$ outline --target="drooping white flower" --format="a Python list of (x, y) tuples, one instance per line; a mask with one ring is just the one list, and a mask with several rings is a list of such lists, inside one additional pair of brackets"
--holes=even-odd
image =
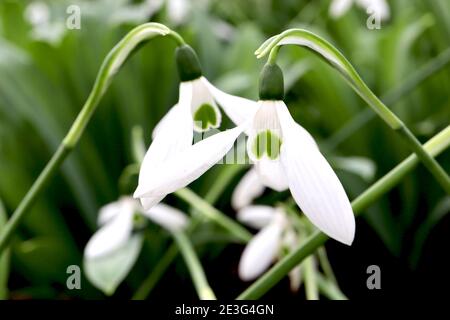
[(98, 219), (99, 229), (91, 238), (85, 247), (84, 256), (88, 259), (93, 259), (110, 254), (124, 245), (129, 241), (136, 223), (140, 223), (138, 217), (145, 217), (160, 225), (166, 229), (173, 232), (185, 228), (188, 223), (188, 218), (181, 211), (161, 203), (146, 211), (142, 207), (136, 199), (126, 196), (121, 198), (117, 201), (106, 205), (100, 209)]
[(247, 153), (253, 162), (263, 184), (275, 190), (282, 190), (289, 188), (294, 199), (303, 212), (315, 226), (332, 238), (348, 245), (353, 242), (355, 230), (355, 220), (351, 205), (342, 185), (331, 167), (320, 152), (318, 147), (311, 135), (292, 118), (286, 105), (282, 100), (284, 92), (282, 71), (276, 64), (268, 64), (263, 69), (260, 86), (260, 98), (257, 111), (254, 115), (247, 145)]
[[(155, 128), (153, 135), (153, 140), (143, 160), (140, 171), (138, 186), (134, 194), (134, 198), (140, 198), (143, 206), (147, 209), (160, 201), (168, 194), (188, 185), (220, 160), (230, 150), (238, 136), (244, 131), (247, 126), (246, 120), (250, 119), (257, 107), (254, 101), (230, 95), (216, 88), (202, 75), (199, 63), (193, 50), (188, 45), (177, 49), (177, 62), (181, 80), (178, 103), (171, 109)], [(221, 109), (238, 127), (217, 133), (193, 145), (193, 131), (204, 132), (220, 127), (221, 117)]]
[(116, 289), (129, 273), (138, 258), (142, 247), (144, 236), (142, 231), (147, 218), (160, 225), (171, 232), (175, 232), (185, 228), (188, 223), (188, 218), (181, 212), (164, 204), (159, 204), (155, 206), (148, 211), (144, 211), (139, 202), (129, 196), (124, 196), (117, 201), (106, 205), (102, 207), (99, 213), (98, 220), (99, 229), (91, 238), (85, 247), (83, 261), (83, 268), (86, 276), (92, 284), (108, 295), (113, 294)]
[[(293, 227), (293, 223), (283, 209), (260, 205), (250, 205), (238, 211), (237, 217), (239, 221), (247, 225), (260, 230), (250, 241), (245, 248), (239, 262), (238, 273), (240, 278), (245, 281), (250, 281), (255, 279), (263, 273), (277, 259), (281, 258), (286, 253), (294, 249), (299, 243), (299, 238), (298, 233)], [(297, 291), (301, 283), (301, 273), (300, 266), (296, 266), (289, 274), (290, 282), (292, 291)]]
[(386, 0), (333, 0), (330, 5), (329, 10), (329, 14), (334, 18), (338, 18), (342, 16), (350, 9), (353, 4), (355, 4), (362, 8), (369, 14), (374, 14), (382, 20), (387, 20), (390, 16), (390, 9), (388, 4)]

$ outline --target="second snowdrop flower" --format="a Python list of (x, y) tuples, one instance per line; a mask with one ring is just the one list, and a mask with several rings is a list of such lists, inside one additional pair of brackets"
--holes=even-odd
[(254, 115), (247, 146), (249, 157), (254, 161), (256, 169), (263, 184), (279, 191), (289, 188), (297, 204), (314, 225), (329, 236), (345, 244), (350, 245), (354, 239), (355, 227), (354, 215), (348, 198), (340, 181), (329, 164), (320, 152), (317, 145), (312, 137), (305, 129), (295, 122), (283, 100), (284, 92), (284, 87), (282, 71), (276, 64), (270, 63), (263, 68), (260, 81), (260, 98), (257, 111)]

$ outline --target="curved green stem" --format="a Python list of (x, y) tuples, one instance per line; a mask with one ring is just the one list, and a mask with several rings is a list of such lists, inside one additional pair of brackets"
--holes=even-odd
[[(325, 243), (328, 237), (322, 233), (316, 230), (303, 244), (280, 261), (242, 293), (236, 299), (258, 299), (263, 295), (282, 279), (291, 270)], [(406, 159), (375, 183), (352, 202), (352, 207), (355, 214), (358, 215), (391, 189), (401, 181), (419, 162), (417, 155), (413, 154)], [(450, 146), (450, 125), (427, 142), (424, 146), (425, 150), (434, 157), (439, 154)]]
[(273, 50), (278, 51), (278, 46), (290, 44), (295, 44), (306, 48), (317, 54), (326, 62), (338, 71), (355, 91), (359, 94), (387, 125), (401, 136), (420, 160), (431, 173), (447, 193), (450, 194), (450, 178), (438, 162), (427, 153), (421, 144), (401, 120), (388, 108), (383, 103), (370, 89), (361, 78), (354, 68), (341, 52), (327, 41), (311, 32), (301, 29), (291, 29), (267, 40), (255, 53), (259, 59)]
[(323, 295), (329, 299), (334, 300), (348, 300), (348, 299), (342, 292), (338, 286), (333, 282), (325, 278), (322, 274), (318, 273), (316, 278), (319, 289), (322, 294)]
[(188, 268), (195, 286), (198, 295), (201, 300), (215, 300), (216, 298), (214, 293), (209, 285), (203, 269), (199, 260), (194, 250), (190, 241), (183, 232), (174, 232), (173, 235), (176, 242), (179, 248)]
[[(389, 91), (380, 98), (387, 105), (395, 104), (398, 101), (416, 88), (422, 83), (433, 75), (447, 66), (450, 62), (450, 48), (449, 47), (412, 74), (408, 76), (408, 78), (397, 87)], [(325, 149), (330, 150), (335, 148), (344, 141), (349, 138), (352, 134), (365, 125), (376, 115), (368, 109), (364, 109), (338, 130), (325, 142)]]
[(179, 44), (183, 42), (180, 36), (162, 24), (154, 23), (146, 23), (135, 28), (128, 33), (109, 53), (104, 60), (98, 73), (96, 80), (89, 96), (82, 109), (75, 120), (66, 136), (48, 163), (22, 200), (10, 219), (1, 231), (0, 236), (0, 253), (4, 250), (12, 235), (50, 179), (54, 176), (60, 166), (76, 145), (83, 133), (92, 115), (115, 75), (127, 60), (132, 52), (137, 49), (138, 45), (143, 43), (157, 36), (168, 36), (173, 39)]

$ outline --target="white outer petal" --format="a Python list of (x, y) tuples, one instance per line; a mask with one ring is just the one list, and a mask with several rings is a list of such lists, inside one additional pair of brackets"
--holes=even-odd
[[(134, 195), (135, 198), (140, 197), (151, 187), (154, 177), (157, 176), (166, 162), (174, 159), (183, 151), (189, 149), (192, 144), (193, 136), (193, 125), (190, 107), (192, 92), (192, 83), (186, 82), (180, 83), (180, 99), (178, 105), (170, 115), (170, 118), (166, 120), (164, 125), (159, 129), (158, 133), (149, 148), (142, 162), (139, 175), (139, 183)], [(159, 194), (156, 196), (163, 196), (163, 194)]]
[(120, 201), (116, 201), (107, 204), (101, 207), (97, 218), (97, 222), (98, 226), (102, 226), (115, 217), (119, 214), (121, 209), (121, 205)]
[(258, 174), (254, 168), (251, 168), (242, 178), (234, 190), (232, 195), (231, 202), (232, 206), (236, 211), (251, 204), (255, 198), (257, 198), (263, 194), (265, 187), (261, 182), (259, 178)]
[(212, 95), (221, 108), (222, 108), (229, 118), (237, 125), (239, 125), (252, 118), (258, 108), (257, 103), (251, 100), (226, 93), (217, 88), (213, 85), (205, 78), (201, 76), (201, 81), (208, 87)]
[(331, 17), (336, 18), (338, 18), (342, 16), (349, 10), (353, 3), (353, 0), (333, 0), (330, 5), (329, 9), (329, 13)]
[(265, 227), (270, 224), (274, 220), (276, 209), (270, 206), (260, 205), (254, 205), (250, 206), (240, 209), (237, 214), (237, 219), (241, 222), (256, 229), (261, 229)]
[(283, 143), (281, 149), (281, 160), (287, 176), (291, 192), (296, 202), (305, 214), (315, 226), (332, 238), (349, 245), (353, 242), (355, 231), (355, 220), (351, 205), (343, 187), (335, 173), (315, 145), (311, 141), (310, 137), (293, 124), (287, 107), (283, 104), (283, 108), (278, 108), (280, 120), (283, 132)]
[(280, 192), (286, 190), (288, 187), (288, 183), (286, 175), (282, 166), (280, 160), (271, 160), (264, 157), (256, 162), (255, 163), (255, 167), (258, 174), (259, 178), (264, 185), (276, 191)]
[(189, 149), (175, 155), (169, 159), (152, 174), (145, 188), (140, 189), (135, 191), (135, 197), (154, 197), (166, 195), (186, 186), (198, 178), (220, 160), (232, 148), (235, 141), (238, 137), (249, 124), (245, 124), (216, 134), (201, 141), (193, 145)]
[(121, 247), (129, 238), (131, 234), (133, 226), (133, 219), (135, 208), (131, 203), (126, 203), (122, 206), (120, 214), (118, 214), (111, 220), (99, 229), (90, 239), (85, 248), (84, 254), (86, 258), (93, 258), (105, 255)]
[(253, 237), (245, 248), (241, 257), (238, 268), (238, 273), (240, 278), (245, 281), (249, 281), (253, 280), (263, 273), (271, 264), (277, 255), (280, 247), (281, 237), (283, 226), (279, 223), (272, 223), (266, 227)]
[(156, 205), (161, 201), (163, 200), (165, 196), (163, 195), (164, 196), (150, 197), (144, 197), (139, 199), (142, 207), (144, 211), (148, 210), (152, 207)]
[(150, 219), (161, 226), (170, 231), (174, 232), (179, 231), (183, 229), (187, 226), (189, 221), (187, 217), (184, 213), (179, 210), (164, 204), (160, 203), (160, 204), (154, 206), (149, 210), (145, 211), (143, 214)]
[(169, 110), (158, 123), (157, 123), (152, 132), (152, 140), (154, 140), (157, 134), (162, 130), (164, 131), (163, 127), (170, 124), (172, 121), (173, 117), (176, 117), (176, 112), (178, 104), (176, 104), (171, 108)]

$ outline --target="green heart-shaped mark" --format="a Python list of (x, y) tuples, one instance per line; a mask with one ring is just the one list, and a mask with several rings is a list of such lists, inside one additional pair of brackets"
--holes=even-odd
[(206, 103), (200, 106), (195, 112), (193, 117), (195, 125), (195, 126), (203, 131), (207, 131), (211, 128), (215, 128), (219, 127), (219, 121), (216, 109), (211, 105)]
[(266, 131), (259, 132), (254, 139), (252, 147), (252, 151), (256, 158), (260, 159), (266, 154), (268, 158), (274, 160), (278, 158), (280, 151), (282, 141), (278, 135), (269, 130), (264, 130)]

